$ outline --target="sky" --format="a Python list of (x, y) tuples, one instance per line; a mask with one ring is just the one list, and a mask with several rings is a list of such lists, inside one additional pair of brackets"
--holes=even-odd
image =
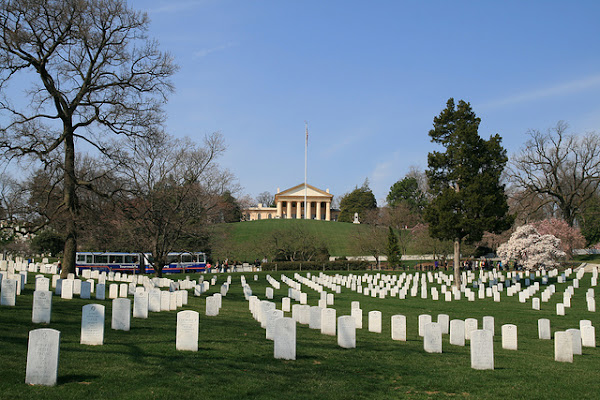
[(176, 89), (166, 106), (168, 132), (179, 137), (188, 136), (200, 142), (205, 135), (220, 131), (228, 147), (219, 164), (234, 174), (243, 190), (238, 194), (255, 197), (265, 190), (273, 194), (304, 182), (305, 120), (309, 131), (308, 162), (308, 183), (340, 197), (368, 180), (379, 205), (383, 205), (391, 185), (405, 176), (412, 166), (425, 171), (429, 152), (443, 149), (431, 143), (428, 132), (449, 98), (468, 101), (481, 121), (479, 133), (484, 139), (499, 133), (510, 157), (526, 143), (528, 129), (547, 130), (561, 120), (568, 122), (571, 133), (600, 132), (600, 1), (482, 1), (218, 0), (133, 0), (128, 5), (147, 12), (151, 20), (148, 35), (158, 40), (162, 49), (171, 53), (180, 69), (172, 78)]

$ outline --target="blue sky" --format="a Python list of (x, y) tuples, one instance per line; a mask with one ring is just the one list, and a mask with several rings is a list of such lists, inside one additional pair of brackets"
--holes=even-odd
[(405, 176), (411, 166), (426, 169), (427, 153), (438, 148), (429, 141), (428, 132), (449, 97), (468, 101), (482, 121), (479, 133), (483, 137), (499, 133), (510, 155), (523, 146), (528, 129), (545, 130), (564, 119), (575, 134), (600, 130), (600, 1), (590, 1), (294, 1), (138, 0), (128, 2), (134, 8), (147, 11), (151, 19), (149, 34), (173, 55), (180, 68), (173, 80), (177, 89), (167, 105), (169, 133), (200, 139), (203, 135), (220, 130), (229, 148), (220, 163), (235, 174), (245, 193), (254, 197), (265, 190), (274, 193), (304, 181), (304, 120), (309, 122), (308, 182), (339, 196), (361, 185), (367, 177), (381, 206), (392, 184)]

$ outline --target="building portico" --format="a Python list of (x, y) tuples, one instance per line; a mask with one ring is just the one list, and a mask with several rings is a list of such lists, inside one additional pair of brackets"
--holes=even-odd
[(336, 218), (340, 211), (335, 210), (332, 214), (331, 206), (333, 199), (333, 195), (329, 193), (328, 189), (324, 191), (313, 186), (303, 183), (283, 191), (278, 190), (274, 198), (274, 207), (265, 207), (261, 204), (256, 207), (245, 210), (245, 220), (251, 220), (270, 219), (274, 218), (281, 219), (309, 219), (329, 221)]

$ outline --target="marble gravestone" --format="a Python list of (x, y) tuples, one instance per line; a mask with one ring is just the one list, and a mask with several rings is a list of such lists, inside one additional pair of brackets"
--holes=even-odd
[(425, 325), (424, 330), (424, 350), (429, 353), (442, 353), (442, 335), (441, 326), (437, 323), (432, 322)]
[(134, 295), (133, 318), (138, 318), (147, 319), (149, 310), (149, 292), (142, 292), (136, 291)]
[(112, 311), (111, 328), (116, 330), (130, 331), (131, 309), (131, 300), (127, 298), (118, 298), (113, 300), (112, 305)]
[(395, 315), (391, 317), (391, 332), (392, 340), (406, 341), (406, 316), (402, 315)]
[(368, 328), (369, 332), (380, 333), (382, 332), (382, 316), (381, 311), (375, 311), (370, 311), (368, 314)]
[(105, 284), (103, 283), (98, 283), (95, 288), (95, 294), (96, 300), (105, 300), (105, 294), (106, 296), (105, 289)]
[(32, 323), (44, 323), (49, 324), (51, 319), (52, 299), (52, 292), (47, 290), (45, 291), (40, 290), (36, 290), (33, 297), (32, 316)]
[(7, 306), (15, 306), (16, 304), (17, 284), (17, 280), (4, 278), (1, 283), (1, 288), (0, 305)]
[(502, 348), (509, 350), (517, 350), (518, 348), (517, 326), (513, 324), (506, 324), (501, 326), (502, 342)]
[(353, 316), (340, 316), (337, 320), (337, 331), (338, 345), (343, 348), (356, 348), (356, 330)]
[(81, 333), (80, 340), (80, 344), (91, 345), (103, 345), (105, 322), (105, 306), (98, 304), (89, 304), (82, 307)]
[(573, 341), (571, 332), (561, 331), (556, 331), (554, 337), (555, 335), (554, 349), (555, 347), (555, 361), (560, 362), (573, 362)]
[(538, 338), (541, 339), (546, 340), (550, 340), (551, 338), (551, 332), (550, 321), (549, 319), (541, 318), (543, 319), (538, 319)]
[(60, 332), (53, 329), (43, 328), (30, 331), (29, 335), (27, 355), (26, 374), (25, 383), (33, 385), (55, 386), (57, 382), (59, 360)]
[(332, 336), (336, 336), (336, 314), (337, 310), (332, 308), (326, 308), (322, 309), (321, 322), (321, 334)]
[(199, 323), (199, 313), (191, 310), (177, 312), (176, 348), (177, 350), (184, 351), (198, 351)]
[(479, 330), (475, 330), (471, 331), (470, 345), (471, 361), (471, 368), (479, 370), (483, 370), (494, 369), (493, 335), (491, 331), (483, 329)]
[(274, 321), (275, 328), (274, 337), (274, 358), (279, 359), (292, 360), (296, 360), (296, 322), (294, 319), (287, 317), (279, 318)]
[(450, 337), (449, 341), (451, 345), (465, 346), (465, 321), (457, 319), (450, 320)]

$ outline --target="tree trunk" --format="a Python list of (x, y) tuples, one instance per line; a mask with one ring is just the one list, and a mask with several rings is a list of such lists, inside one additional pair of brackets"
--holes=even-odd
[(459, 239), (455, 239), (454, 242), (454, 284), (456, 287), (460, 287), (461, 274), (460, 273), (460, 254), (461, 240)]
[[(65, 136), (64, 144), (65, 148), (64, 175), (64, 189), (63, 200), (66, 211), (66, 220), (65, 235), (66, 237), (63, 254), (63, 260), (61, 274), (61, 278), (66, 278), (68, 273), (75, 273), (77, 244), (77, 229), (76, 220), (78, 213), (77, 207), (76, 192), (75, 161), (75, 153), (73, 136), (72, 132)], [(66, 130), (72, 131), (71, 127), (65, 127)]]

